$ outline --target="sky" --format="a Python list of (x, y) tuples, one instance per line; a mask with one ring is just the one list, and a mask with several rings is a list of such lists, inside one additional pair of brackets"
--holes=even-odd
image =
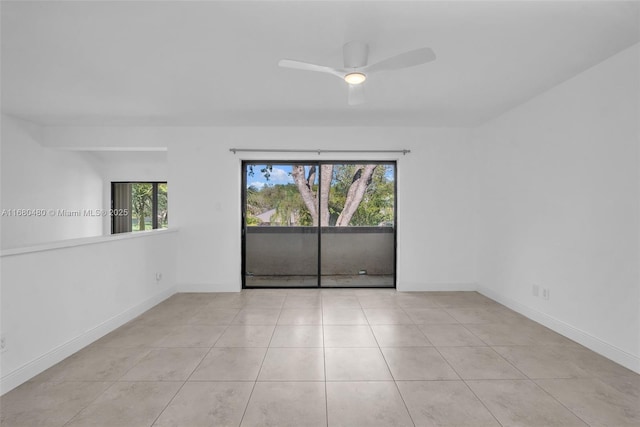
[(291, 175), (292, 167), (291, 165), (273, 165), (270, 174), (268, 182), (261, 171), (266, 165), (253, 165), (254, 174), (250, 177), (248, 165), (246, 175), (247, 188), (253, 186), (256, 188), (260, 189), (266, 185), (287, 184), (294, 183), (293, 179)]
[[(254, 164), (253, 169), (254, 173), (252, 177), (249, 174), (249, 165), (247, 165), (246, 174), (246, 178), (247, 188), (253, 186), (258, 189), (262, 188), (266, 185), (270, 186), (280, 184), (293, 184), (294, 182), (291, 175), (292, 167), (291, 165), (279, 164), (273, 164), (268, 182), (261, 171), (266, 166), (263, 164)], [(394, 179), (393, 169), (391, 167), (386, 176), (389, 181), (393, 181)], [(308, 166), (304, 169), (308, 170)]]

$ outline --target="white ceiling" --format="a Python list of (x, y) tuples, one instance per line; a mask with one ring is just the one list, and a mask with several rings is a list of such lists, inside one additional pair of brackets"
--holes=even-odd
[[(361, 125), (472, 126), (485, 121), (596, 64), (639, 41), (639, 2), (590, 1), (466, 2), (452, 1), (310, 2), (311, 1), (255, 2), (169, 1), (1, 2), (2, 111), (44, 124), (115, 125)], [(278, 68), (278, 59), (287, 58), (342, 67), (342, 44), (355, 38), (370, 43), (370, 62), (426, 45), (436, 51), (437, 61), (409, 69), (375, 75), (366, 82), (367, 105), (347, 106), (345, 84), (331, 75)]]

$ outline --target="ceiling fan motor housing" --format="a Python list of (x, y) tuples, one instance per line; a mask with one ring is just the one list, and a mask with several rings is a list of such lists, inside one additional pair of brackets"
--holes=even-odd
[(369, 48), (368, 50), (368, 44), (360, 41), (352, 41), (347, 43), (343, 47), (343, 55), (344, 67), (348, 69), (351, 68), (358, 68), (363, 67), (367, 65)]

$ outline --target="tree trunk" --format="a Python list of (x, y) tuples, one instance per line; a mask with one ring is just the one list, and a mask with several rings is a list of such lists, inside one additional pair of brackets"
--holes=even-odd
[[(293, 165), (292, 170), (292, 176), (296, 184), (305, 205), (309, 211), (312, 217), (313, 225), (318, 226), (318, 218), (317, 201), (312, 189), (313, 182), (309, 182), (305, 176), (304, 165)], [(309, 178), (314, 177), (315, 179), (315, 169), (312, 176), (311, 172)]]
[(307, 182), (307, 186), (312, 190), (313, 185), (315, 181), (316, 173), (316, 168), (314, 165), (310, 165), (308, 175), (306, 180)]
[(333, 164), (324, 164), (321, 166), (320, 205), (320, 226), (328, 226), (330, 217), (329, 206), (329, 196), (331, 187), (331, 183), (333, 175)]
[(139, 209), (139, 231), (143, 231), (145, 230), (145, 226), (144, 209), (144, 204), (145, 206), (144, 199), (141, 204), (140, 202)]
[(348, 190), (344, 207), (337, 220), (336, 226), (348, 226), (352, 217), (355, 213), (363, 198), (368, 185), (372, 177), (374, 171), (377, 166), (376, 164), (359, 165), (354, 176), (353, 181)]

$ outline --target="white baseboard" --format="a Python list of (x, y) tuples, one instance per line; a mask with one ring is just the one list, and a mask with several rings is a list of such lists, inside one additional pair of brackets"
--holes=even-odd
[(176, 289), (172, 287), (121, 313), (109, 319), (71, 340), (57, 347), (37, 358), (8, 373), (0, 378), (0, 395), (4, 394), (66, 358), (143, 313), (176, 293)]
[(413, 282), (401, 282), (399, 281), (397, 285), (397, 291), (404, 292), (415, 292), (438, 291), (477, 291), (477, 283), (435, 283)]
[(621, 365), (635, 372), (640, 373), (640, 358), (604, 341), (601, 339), (552, 316), (538, 310), (531, 308), (512, 299), (501, 295), (485, 287), (480, 286), (477, 291), (482, 294), (539, 323), (560, 334)]

